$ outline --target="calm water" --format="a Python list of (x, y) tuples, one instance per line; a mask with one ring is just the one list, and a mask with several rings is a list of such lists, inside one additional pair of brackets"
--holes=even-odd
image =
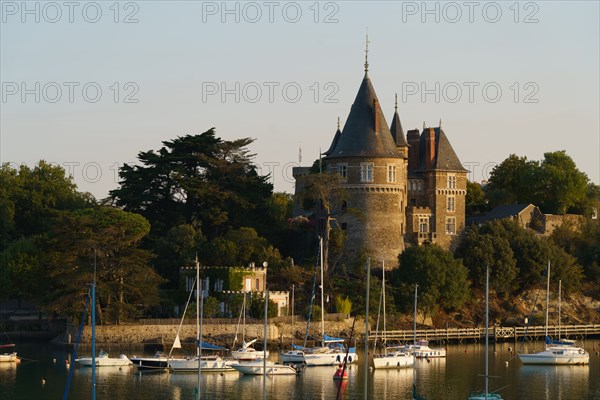
[[(495, 357), (490, 346), (490, 375), (498, 377), (490, 380), (491, 391), (499, 389), (505, 400), (537, 399), (556, 400), (600, 399), (600, 356), (594, 353), (600, 349), (600, 341), (589, 340), (582, 344), (591, 354), (590, 366), (523, 366), (509, 353), (509, 343), (497, 345)], [(62, 399), (68, 373), (64, 362), (69, 355), (65, 352), (41, 344), (29, 345), (18, 345), (19, 355), (36, 361), (24, 361), (20, 364), (0, 363), (0, 399), (7, 400), (34, 399)], [(414, 373), (419, 393), (429, 399), (467, 399), (470, 392), (483, 389), (484, 355), (484, 345), (471, 344), (449, 346), (447, 358), (428, 362), (418, 360)], [(97, 370), (97, 400), (151, 399), (180, 400), (192, 399), (196, 382), (196, 374), (172, 374), (161, 372), (139, 372), (134, 368), (102, 367)], [(267, 378), (267, 398), (284, 400), (297, 399), (336, 399), (337, 387), (332, 378), (334, 367), (308, 367), (302, 376), (279, 376)], [(236, 372), (221, 374), (202, 374), (203, 399), (239, 399), (262, 400), (262, 377), (241, 376)], [(370, 371), (368, 377), (368, 399), (410, 399), (413, 379), (413, 369), (387, 371), (383, 370)], [(76, 368), (68, 399), (90, 399), (91, 372), (90, 368)], [(340, 399), (363, 399), (363, 369), (359, 366), (352, 366), (349, 371), (349, 381), (343, 386)], [(542, 343), (529, 344), (529, 351), (541, 350)], [(118, 349), (110, 349), (113, 356), (118, 354)], [(47, 382), (42, 385), (42, 377)]]

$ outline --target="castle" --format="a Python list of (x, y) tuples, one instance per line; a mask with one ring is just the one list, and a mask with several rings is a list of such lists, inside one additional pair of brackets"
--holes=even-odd
[[(454, 238), (465, 228), (465, 205), (467, 178), (467, 171), (462, 165), (441, 126), (411, 130), (405, 136), (398, 113), (397, 100), (391, 126), (388, 126), (368, 73), (368, 62), (365, 56), (365, 74), (343, 129), (338, 129), (328, 150), (323, 153), (327, 173), (338, 173), (341, 179), (340, 185), (347, 192), (347, 200), (333, 208), (331, 212), (338, 227), (346, 232), (345, 256), (352, 257), (363, 252), (374, 260), (385, 260), (387, 265), (396, 266), (398, 256), (407, 245), (417, 245), (426, 242), (436, 243), (445, 248), (450, 248)], [(308, 212), (301, 207), (299, 194), (304, 188), (308, 167), (296, 167), (293, 172), (296, 181), (294, 217)], [(317, 218), (321, 219), (319, 226), (323, 226), (323, 218), (316, 213)], [(350, 209), (358, 211), (351, 214)]]

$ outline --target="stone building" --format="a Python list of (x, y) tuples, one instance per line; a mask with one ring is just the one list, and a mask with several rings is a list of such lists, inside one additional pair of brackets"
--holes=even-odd
[[(377, 260), (385, 260), (390, 265), (397, 266), (397, 258), (407, 245), (431, 242), (449, 248), (457, 234), (463, 230), (465, 225), (465, 205), (467, 170), (463, 167), (441, 127), (430, 128), (424, 126), (423, 131), (411, 130), (405, 136), (398, 113), (397, 100), (392, 123), (388, 125), (368, 73), (368, 62), (365, 62), (365, 74), (343, 129), (338, 129), (328, 150), (324, 154), (325, 173), (338, 173), (349, 199), (332, 211), (337, 227), (346, 232), (345, 252), (349, 258), (362, 252)], [(303, 209), (298, 195), (303, 189), (309, 168), (299, 167), (293, 170), (296, 181), (296, 201), (294, 205), (294, 215), (311, 214), (319, 218), (319, 213)]]

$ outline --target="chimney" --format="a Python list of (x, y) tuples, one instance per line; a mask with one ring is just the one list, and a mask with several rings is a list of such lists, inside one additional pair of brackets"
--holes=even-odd
[(378, 113), (379, 107), (378, 100), (375, 98), (373, 101), (373, 107), (374, 125), (374, 129), (376, 133), (379, 133), (380, 132), (379, 121), (379, 111)]
[(433, 163), (435, 156), (435, 128), (426, 128), (423, 134), (425, 135), (425, 169), (433, 169)]
[(416, 171), (419, 167), (419, 140), (420, 136), (418, 128), (417, 129), (407, 131), (407, 141), (409, 145), (408, 154), (408, 171)]

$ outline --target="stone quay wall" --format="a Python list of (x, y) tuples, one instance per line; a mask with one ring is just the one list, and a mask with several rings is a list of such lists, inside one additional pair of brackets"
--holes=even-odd
[[(96, 343), (103, 344), (160, 344), (170, 347), (174, 341), (179, 325), (152, 325), (139, 323), (140, 324), (96, 325)], [(237, 324), (211, 323), (203, 323), (203, 339), (211, 343), (220, 345), (230, 348), (237, 329), (238, 343), (241, 343), (241, 325), (238, 330)], [(295, 323), (292, 329), (292, 324), (279, 322), (268, 324), (268, 340), (271, 346), (290, 343), (294, 338), (297, 344), (299, 338), (303, 338), (306, 331), (306, 323)], [(352, 319), (347, 319), (340, 321), (325, 321), (325, 331), (327, 335), (339, 337), (349, 337), (352, 325)], [(196, 335), (196, 325), (182, 325), (179, 336), (183, 346), (187, 345), (193, 345)], [(254, 323), (245, 325), (246, 340), (258, 339), (261, 343), (264, 339), (263, 331), (264, 325)], [(54, 340), (67, 344), (73, 343), (77, 340), (78, 327), (72, 327), (61, 337)], [(321, 336), (321, 322), (311, 322), (309, 336), (317, 338)], [(82, 334), (81, 343), (91, 343), (91, 327), (86, 325)], [(365, 330), (364, 320), (359, 324), (358, 319), (355, 328), (354, 337), (363, 335)]]

